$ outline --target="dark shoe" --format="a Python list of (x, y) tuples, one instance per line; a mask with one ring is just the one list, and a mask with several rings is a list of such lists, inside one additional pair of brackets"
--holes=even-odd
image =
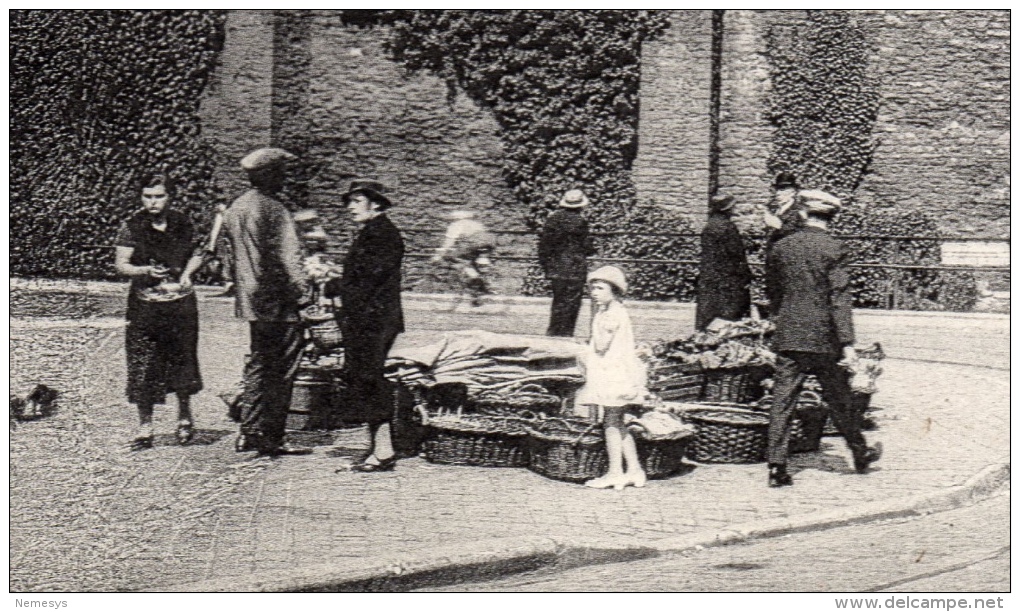
[(179, 444), (184, 445), (188, 444), (194, 437), (194, 428), (192, 423), (188, 422), (180, 422), (176, 431), (176, 437)]
[(881, 458), (882, 452), (882, 444), (879, 442), (872, 447), (868, 447), (861, 453), (854, 453), (854, 466), (857, 473), (864, 474), (868, 472), (871, 464), (876, 462)]
[(365, 462), (361, 463), (357, 463), (351, 466), (350, 470), (354, 472), (367, 473), (394, 471), (397, 461), (396, 455), (391, 457), (383, 460), (378, 460), (378, 463), (369, 463)]
[(139, 451), (153, 448), (153, 437), (137, 437), (130, 442), (129, 447), (131, 451)]
[(288, 444), (282, 444), (274, 446), (265, 446), (258, 449), (259, 454), (265, 456), (293, 456), (308, 455), (313, 452), (312, 448), (296, 446)]
[(249, 434), (245, 434), (241, 433), (236, 439), (235, 444), (235, 452), (249, 452), (258, 450), (258, 444), (256, 438)]
[(769, 466), (768, 486), (775, 488), (786, 486), (792, 486), (793, 482), (792, 478), (787, 472), (785, 465), (778, 464)]

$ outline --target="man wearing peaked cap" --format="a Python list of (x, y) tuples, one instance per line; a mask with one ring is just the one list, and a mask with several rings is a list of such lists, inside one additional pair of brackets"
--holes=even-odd
[(775, 395), (770, 415), (768, 457), (770, 486), (786, 486), (793, 483), (786, 469), (793, 410), (806, 376), (814, 373), (823, 389), (823, 396), (830, 405), (832, 418), (851, 450), (856, 471), (863, 474), (881, 455), (881, 446), (868, 447), (861, 431), (860, 415), (853, 409), (848, 370), (844, 367), (856, 361), (848, 270), (846, 264), (847, 252), (840, 242), (828, 234), (828, 221), (842, 207), (839, 199), (823, 191), (799, 191), (797, 207), (804, 224), (802, 229), (778, 241), (767, 255), (766, 270), (767, 289), (776, 328), (773, 345), (777, 353)]
[(256, 149), (243, 158), (240, 163), (242, 169), (249, 172), (266, 170), (271, 168), (284, 167), (287, 163), (298, 159), (295, 155), (283, 149), (271, 147)]
[(266, 455), (307, 454), (310, 450), (284, 444), (285, 426), (291, 395), (303, 344), (303, 333), (298, 313), (309, 294), (307, 282), (301, 266), (301, 245), (293, 217), (278, 198), (286, 176), (286, 164), (297, 157), (279, 148), (260, 148), (241, 159), (241, 167), (247, 171), (251, 188), (233, 202), (224, 215), (224, 227), (232, 248), (236, 291), (236, 316), (247, 321), (250, 329), (250, 356), (245, 368), (241, 431), (236, 446), (238, 451), (254, 450)]

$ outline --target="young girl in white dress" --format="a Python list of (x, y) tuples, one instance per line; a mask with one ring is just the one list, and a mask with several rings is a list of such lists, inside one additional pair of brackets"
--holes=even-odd
[(638, 458), (634, 437), (625, 426), (623, 419), (627, 405), (640, 404), (646, 392), (646, 368), (637, 355), (630, 318), (621, 300), (628, 288), (624, 273), (617, 267), (605, 266), (590, 274), (588, 278), (594, 313), (592, 320), (591, 337), (581, 360), (586, 382), (578, 392), (574, 405), (591, 410), (593, 406), (604, 412), (604, 432), (610, 467), (605, 475), (585, 483), (588, 487), (622, 489), (629, 485), (640, 487), (646, 483), (646, 476)]

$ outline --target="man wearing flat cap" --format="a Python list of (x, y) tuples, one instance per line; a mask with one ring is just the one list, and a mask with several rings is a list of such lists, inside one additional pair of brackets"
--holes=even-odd
[(769, 485), (775, 487), (792, 485), (792, 479), (786, 469), (791, 426), (791, 416), (806, 376), (814, 373), (822, 387), (823, 397), (830, 407), (832, 419), (852, 452), (854, 467), (858, 473), (866, 473), (870, 464), (880, 459), (881, 446), (868, 447), (861, 431), (860, 415), (853, 409), (849, 373), (845, 366), (855, 361), (854, 335), (845, 248), (827, 232), (829, 220), (842, 207), (839, 199), (823, 191), (808, 190), (799, 192), (796, 205), (803, 222), (802, 229), (778, 241), (768, 254), (766, 266), (767, 288), (776, 327), (774, 346), (777, 353), (774, 396), (770, 417), (768, 456), (769, 468)]
[(547, 331), (548, 336), (573, 336), (585, 289), (587, 273), (587, 257), (595, 254), (595, 248), (590, 236), (587, 221), (581, 216), (581, 210), (590, 203), (582, 190), (574, 189), (566, 192), (559, 202), (559, 209), (548, 217), (539, 240), (538, 249), (539, 262), (552, 286), (552, 304), (550, 320)]
[(341, 310), (338, 317), (344, 344), (344, 377), (347, 387), (342, 399), (347, 410), (356, 414), (359, 420), (368, 424), (372, 435), (372, 447), (368, 456), (350, 468), (355, 472), (381, 472), (394, 470), (396, 459), (391, 436), (391, 423), (394, 416), (394, 388), (383, 376), (386, 358), (398, 335), (405, 330), (401, 299), (401, 280), (404, 245), (400, 232), (385, 213), (392, 205), (381, 183), (371, 180), (354, 180), (343, 199), (352, 218), (360, 227), (344, 259), (342, 276), (329, 281), (324, 288), (325, 297), (341, 297)]
[(224, 214), (224, 227), (231, 245), (236, 292), (236, 315), (250, 323), (250, 357), (245, 369), (244, 408), (241, 415), (241, 432), (236, 445), (238, 451), (254, 450), (266, 455), (306, 454), (311, 450), (284, 444), (285, 426), (294, 382), (303, 346), (303, 334), (298, 313), (309, 290), (301, 266), (301, 247), (293, 217), (277, 197), (283, 186), (287, 164), (297, 158), (292, 154), (279, 148), (261, 148), (241, 159), (241, 167), (247, 172), (251, 188), (233, 202)]
[(710, 214), (701, 234), (701, 254), (697, 287), (697, 302), (695, 328), (702, 332), (714, 319), (738, 320), (748, 315), (750, 310), (750, 285), (752, 278), (741, 236), (731, 217), (735, 201), (732, 196), (717, 194), (710, 199)]

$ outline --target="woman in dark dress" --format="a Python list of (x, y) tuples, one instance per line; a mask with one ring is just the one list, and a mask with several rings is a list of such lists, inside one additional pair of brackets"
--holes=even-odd
[(131, 444), (133, 451), (152, 447), (154, 404), (164, 404), (167, 393), (176, 393), (178, 400), (177, 440), (184, 445), (193, 437), (193, 422), (189, 397), (203, 388), (197, 357), (198, 323), (197, 303), (192, 287), (191, 274), (201, 266), (202, 258), (195, 248), (193, 224), (185, 214), (168, 208), (174, 194), (173, 185), (165, 176), (155, 175), (143, 181), (141, 193), (142, 208), (122, 224), (116, 240), (116, 271), (131, 280), (126, 317), (127, 397), (138, 409), (140, 427)]
[(394, 470), (396, 457), (391, 438), (391, 423), (394, 417), (394, 387), (384, 377), (385, 359), (398, 334), (405, 331), (401, 300), (401, 269), (404, 252), (404, 243), (400, 232), (385, 214), (392, 205), (379, 182), (366, 180), (353, 181), (343, 198), (354, 221), (361, 226), (344, 260), (342, 277), (331, 280), (325, 286), (325, 297), (341, 297), (342, 305), (338, 318), (344, 345), (344, 377), (348, 385), (344, 400), (370, 428), (372, 436), (372, 450), (364, 460), (352, 466), (352, 470), (360, 472), (381, 472)]

